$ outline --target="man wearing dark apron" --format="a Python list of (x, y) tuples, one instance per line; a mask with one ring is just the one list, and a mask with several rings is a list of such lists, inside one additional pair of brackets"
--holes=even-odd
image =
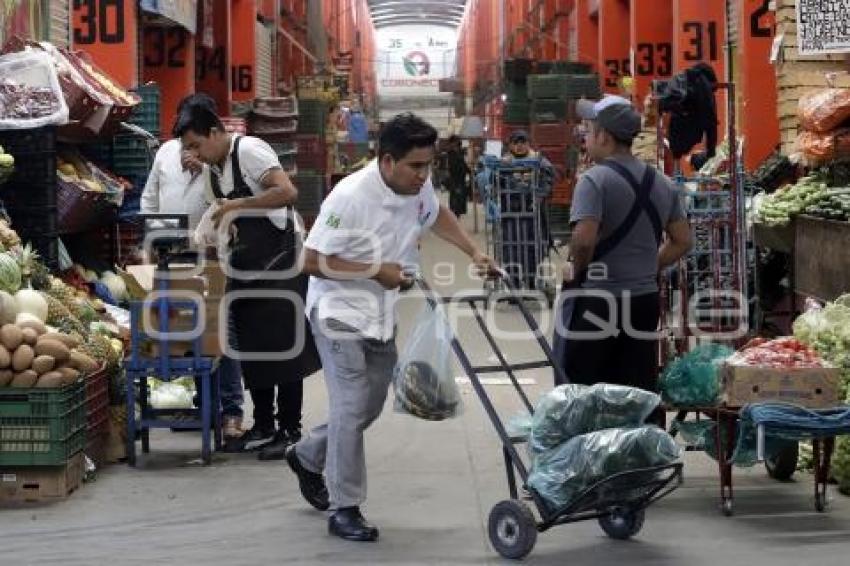
[(678, 261), (690, 247), (690, 229), (677, 192), (670, 180), (633, 156), (631, 152), (632, 142), (641, 129), (641, 119), (628, 100), (615, 96), (608, 96), (597, 102), (580, 100), (577, 109), (587, 128), (587, 150), (596, 165), (587, 171), (578, 181), (571, 208), (572, 235), (570, 244), (571, 262), (565, 273), (563, 290), (558, 302), (554, 343), (556, 358), (560, 360), (569, 381), (580, 384), (615, 383), (655, 391), (657, 374), (657, 334), (660, 307), (658, 284), (658, 271)]
[[(281, 168), (276, 153), (264, 142), (256, 138), (232, 135), (226, 132), (218, 117), (204, 107), (189, 107), (179, 115), (174, 134), (182, 140), (185, 149), (198, 155), (200, 160), (210, 165), (212, 191), (219, 207), (212, 219), (217, 223), (226, 222), (231, 232), (227, 262), (229, 269), (227, 284), (229, 343), (241, 365), (245, 383), (251, 394), (254, 407), (254, 426), (240, 438), (240, 449), (261, 448), (260, 460), (283, 459), (286, 446), (300, 439), (303, 379), (320, 369), (320, 364), (304, 309), (307, 281), (296, 265), (301, 239), (290, 207), (297, 199), (297, 191)], [(275, 426), (275, 400), (277, 400), (277, 430)]]

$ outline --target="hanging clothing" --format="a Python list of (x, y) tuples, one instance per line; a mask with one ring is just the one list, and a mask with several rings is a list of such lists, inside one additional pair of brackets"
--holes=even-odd
[(660, 101), (661, 112), (670, 112), (671, 117), (668, 135), (672, 154), (676, 160), (687, 154), (698, 144), (705, 140), (706, 158), (714, 157), (717, 144), (718, 117), (714, 90), (717, 84), (717, 77), (712, 67), (705, 63), (699, 63), (671, 79), (669, 88)]
[[(233, 221), (237, 232), (230, 244), (230, 263), (233, 268), (251, 273), (244, 276), (228, 277), (227, 292), (262, 292), (264, 297), (247, 297), (232, 301), (229, 314), (232, 318), (236, 344), (240, 352), (250, 354), (265, 354), (262, 360), (246, 359), (240, 361), (247, 388), (267, 388), (307, 377), (321, 369), (311, 330), (304, 311), (304, 301), (307, 289), (307, 277), (299, 273), (287, 278), (280, 278), (278, 274), (294, 268), (301, 237), (291, 221), (282, 228), (278, 217), (273, 220), (271, 215), (260, 217), (244, 217)], [(225, 193), (221, 184), (221, 171), (211, 174), (211, 188), (216, 197), (233, 199), (250, 197), (257, 192), (258, 182), (262, 175), (252, 175), (253, 183), (249, 186), (240, 163), (240, 138), (235, 136), (231, 153), (223, 169), (231, 171), (232, 189)], [(263, 275), (273, 273), (278, 277), (272, 278)]]
[(364, 143), (368, 142), (368, 123), (364, 114), (359, 111), (352, 111), (349, 118), (347, 126), (348, 130), (348, 136), (349, 142), (356, 143)]
[(469, 186), (467, 182), (467, 177), (470, 173), (470, 170), (464, 159), (463, 153), (457, 150), (451, 150), (446, 153), (447, 161), (447, 173), (446, 186), (449, 192), (449, 205), (451, 210), (458, 216), (462, 215), (467, 213), (467, 205), (469, 198)]

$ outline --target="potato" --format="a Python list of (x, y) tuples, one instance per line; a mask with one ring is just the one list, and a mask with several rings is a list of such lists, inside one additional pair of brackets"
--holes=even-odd
[(0, 369), (8, 368), (11, 364), (11, 354), (4, 346), (0, 345)]
[(75, 336), (59, 332), (48, 332), (40, 337), (39, 340), (55, 340), (65, 344), (68, 348), (72, 349), (78, 347), (81, 343), (79, 339)]
[(40, 321), (36, 319), (27, 319), (27, 320), (16, 323), (16, 326), (22, 330), (22, 331), (29, 328), (35, 330), (35, 331), (39, 337), (47, 332), (47, 327)]
[(52, 356), (44, 355), (40, 355), (35, 358), (32, 363), (32, 369), (40, 376), (53, 370), (56, 365), (56, 360)]
[(14, 372), (11, 370), (5, 369), (0, 371), (0, 387), (5, 387), (10, 384), (14, 377)]
[(39, 377), (35, 387), (40, 388), (57, 388), (62, 387), (65, 383), (62, 374), (56, 371), (51, 371)]
[(42, 339), (38, 341), (35, 347), (35, 352), (37, 356), (47, 355), (51, 356), (55, 359), (56, 363), (62, 364), (70, 359), (70, 349), (62, 343), (56, 340)]
[(31, 388), (35, 386), (38, 380), (38, 375), (32, 370), (27, 370), (17, 373), (16, 373), (10, 385), (11, 387), (26, 388)]
[(63, 380), (63, 384), (71, 384), (76, 382), (79, 378), (81, 374), (78, 370), (68, 367), (61, 367), (56, 370), (62, 375)]
[(70, 366), (84, 373), (87, 373), (95, 371), (100, 367), (99, 363), (84, 353), (76, 351), (72, 351), (70, 355)]
[(35, 329), (31, 328), (24, 328), (22, 331), (23, 339), (24, 343), (28, 345), (33, 346), (37, 343), (38, 335)]
[(30, 368), (35, 356), (32, 347), (22, 344), (15, 351), (12, 357), (12, 369), (17, 372), (21, 372)]
[(21, 329), (17, 326), (13, 324), (5, 324), (0, 329), (0, 342), (7, 350), (11, 352), (18, 348), (23, 342), (23, 334)]

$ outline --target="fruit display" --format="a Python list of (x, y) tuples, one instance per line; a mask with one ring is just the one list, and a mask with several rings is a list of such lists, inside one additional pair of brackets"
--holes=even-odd
[(35, 318), (31, 318), (22, 313), (15, 324), (6, 324), (0, 327), (0, 387), (33, 388), (56, 388), (71, 384), (100, 368), (100, 364), (90, 356), (78, 349), (81, 343), (77, 337), (62, 333), (49, 331), (47, 327)]
[(766, 368), (821, 368), (830, 366), (817, 352), (814, 348), (793, 337), (785, 337), (772, 340), (758, 338), (751, 341), (740, 350), (727, 359), (728, 364), (740, 366), (754, 366)]
[(769, 226), (782, 226), (788, 224), (793, 216), (804, 212), (806, 208), (820, 201), (828, 192), (827, 183), (819, 177), (814, 175), (801, 178), (795, 185), (787, 185), (770, 194), (763, 197), (756, 213), (756, 222)]

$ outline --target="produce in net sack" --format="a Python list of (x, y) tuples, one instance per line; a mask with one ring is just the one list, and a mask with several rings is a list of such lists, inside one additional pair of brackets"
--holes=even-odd
[(453, 334), (441, 307), (430, 308), (427, 304), (416, 319), (413, 331), (395, 368), (393, 381), (395, 397), (394, 408), (397, 412), (410, 414), (425, 420), (439, 421), (459, 415), (462, 407), (460, 393), (456, 384), (453, 370), (451, 341)]
[(716, 404), (719, 393), (719, 367), (724, 360), (734, 353), (732, 349), (726, 346), (715, 344), (706, 344), (698, 347), (684, 356), (676, 359), (665, 369), (659, 382), (659, 386), (663, 400), (675, 406), (712, 406)]
[(617, 473), (644, 468), (671, 464), (680, 458), (681, 452), (673, 437), (654, 425), (628, 429), (609, 429), (577, 436), (555, 448), (538, 455), (534, 460), (528, 483), (529, 488), (533, 489), (554, 509), (560, 508), (575, 500), (580, 493), (598, 482)]
[(542, 397), (535, 410), (528, 443), (531, 454), (538, 454), (554, 448), (578, 435), (610, 428), (641, 425), (660, 403), (660, 398), (657, 394), (639, 389), (620, 385), (598, 384), (591, 386), (575, 384), (560, 385)]
[(850, 128), (845, 127), (826, 133), (820, 133), (805, 131), (799, 134), (797, 140), (798, 149), (802, 152), (810, 166), (817, 166), (841, 159), (850, 158)]
[(812, 132), (825, 133), (835, 129), (850, 118), (850, 89), (842, 88), (827, 88), (817, 90), (803, 95), (799, 100), (798, 113), (801, 128)]

